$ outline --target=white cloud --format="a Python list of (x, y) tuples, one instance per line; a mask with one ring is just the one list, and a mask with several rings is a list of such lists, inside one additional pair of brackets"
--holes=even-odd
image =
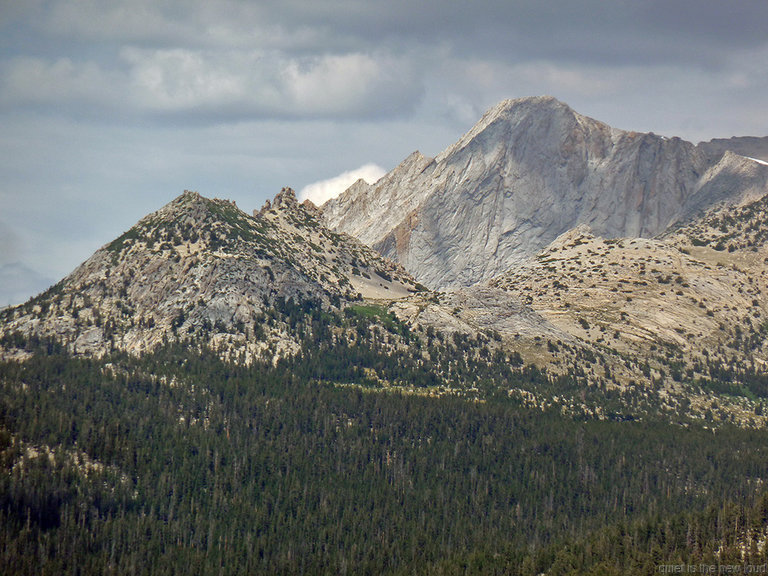
[(361, 178), (370, 184), (374, 183), (379, 179), (386, 174), (386, 170), (376, 164), (368, 163), (354, 170), (346, 171), (335, 177), (313, 183), (306, 186), (299, 192), (299, 200), (302, 201), (308, 199), (318, 206), (323, 204), (330, 199), (337, 196), (344, 191), (356, 181)]
[(339, 55), (328, 54), (317, 57), (286, 62), (282, 76), (286, 95), (295, 108), (321, 114), (363, 115), (389, 111), (399, 114), (416, 104), (422, 88), (413, 73), (411, 62), (382, 54), (372, 55), (360, 53), (350, 53)]
[(160, 50), (145, 50), (125, 47), (120, 55), (131, 67), (131, 85), (136, 104), (145, 109), (161, 111), (178, 111), (210, 106), (220, 106), (247, 99), (248, 70), (258, 61), (258, 55), (214, 55), (195, 50), (178, 49)]

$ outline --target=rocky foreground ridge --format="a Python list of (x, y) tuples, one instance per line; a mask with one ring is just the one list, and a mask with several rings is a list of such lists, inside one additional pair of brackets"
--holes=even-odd
[(422, 289), (404, 270), (351, 237), (328, 230), (317, 222), (317, 209), (310, 203), (298, 204), (292, 189), (285, 189), (271, 202), (249, 216), (230, 201), (206, 198), (189, 190), (102, 248), (55, 286), (26, 304), (2, 311), (1, 333), (55, 338), (77, 354), (101, 355), (113, 349), (137, 353), (151, 350), (162, 342), (204, 334), (207, 342), (225, 352), (226, 356), (248, 362), (254, 357), (274, 357), (290, 353), (299, 347), (294, 335), (288, 336), (289, 327), (266, 316), (269, 310), (310, 302), (321, 308), (339, 308), (347, 303), (385, 294), (397, 298)]
[(323, 206), (323, 222), (331, 228), (351, 234), (402, 265), (421, 282), (433, 289), (472, 285), (493, 278), (538, 252), (560, 235), (582, 224), (588, 225), (595, 234), (606, 238), (655, 236), (721, 202), (736, 204), (763, 196), (768, 190), (768, 165), (729, 151), (735, 145), (742, 153), (749, 141), (718, 142), (697, 146), (679, 139), (619, 130), (579, 114), (550, 96), (503, 101), (489, 111), (467, 134), (433, 159), (416, 152), (372, 186), (361, 181)]

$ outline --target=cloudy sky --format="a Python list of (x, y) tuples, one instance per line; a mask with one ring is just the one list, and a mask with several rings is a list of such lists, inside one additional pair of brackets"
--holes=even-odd
[(318, 198), (360, 175), (373, 181), (416, 149), (432, 156), (454, 141), (478, 119), (483, 111), (501, 99), (550, 93), (585, 114), (621, 128), (699, 140), (736, 135), (768, 135), (768, 3), (764, 0), (473, 0), (284, 0), (277, 2), (238, 0), (0, 0), (0, 306), (17, 302), (61, 278), (99, 247), (188, 188), (207, 196), (234, 199), (245, 211), (257, 208), (286, 185)]

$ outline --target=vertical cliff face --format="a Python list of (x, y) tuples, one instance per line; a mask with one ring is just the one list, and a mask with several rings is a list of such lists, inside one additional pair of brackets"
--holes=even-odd
[[(375, 185), (358, 184), (324, 206), (324, 222), (331, 227), (351, 234), (401, 263), (421, 281), (433, 288), (472, 284), (491, 278), (544, 247), (561, 234), (579, 224), (588, 224), (599, 236), (653, 236), (711, 203), (741, 199), (744, 167), (736, 168), (732, 158), (715, 170), (711, 156), (681, 139), (618, 130), (579, 114), (552, 97), (539, 97), (504, 101), (488, 111), (469, 132), (433, 160), (415, 153)], [(767, 191), (768, 167), (752, 162), (749, 189)]]

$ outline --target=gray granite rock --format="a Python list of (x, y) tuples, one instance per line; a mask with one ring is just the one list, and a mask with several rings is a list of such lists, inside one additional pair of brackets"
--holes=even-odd
[(336, 230), (349, 233), (400, 263), (422, 283), (434, 289), (471, 285), (493, 277), (543, 248), (565, 231), (586, 223), (601, 237), (653, 236), (719, 202), (737, 202), (768, 192), (768, 166), (730, 153), (713, 162), (712, 155), (681, 139), (619, 130), (575, 112), (551, 96), (502, 101), (492, 109), (461, 139), (432, 160), (416, 152), (373, 186), (360, 182), (323, 206), (323, 222)]

